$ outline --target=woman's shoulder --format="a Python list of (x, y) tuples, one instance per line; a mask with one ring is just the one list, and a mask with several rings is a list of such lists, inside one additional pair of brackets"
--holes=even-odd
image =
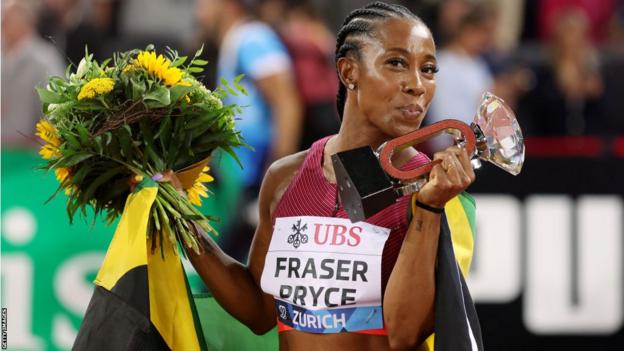
[(264, 205), (268, 205), (271, 214), (290, 184), (290, 183), (303, 164), (310, 150), (305, 150), (284, 157), (273, 162), (267, 170), (264, 178), (261, 192), (266, 201)]

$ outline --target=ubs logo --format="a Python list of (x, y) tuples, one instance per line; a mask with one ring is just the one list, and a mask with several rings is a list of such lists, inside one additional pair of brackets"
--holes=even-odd
[(288, 236), (288, 243), (293, 245), (294, 248), (298, 248), (302, 243), (304, 244), (308, 242), (308, 235), (304, 233), (308, 228), (306, 223), (301, 227), (301, 219), (299, 219), (295, 225), (294, 223), (291, 229), (294, 232)]

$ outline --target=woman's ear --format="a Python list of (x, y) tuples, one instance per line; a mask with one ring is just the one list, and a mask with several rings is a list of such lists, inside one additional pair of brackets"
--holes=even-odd
[(349, 87), (356, 86), (359, 76), (359, 68), (357, 62), (353, 58), (347, 57), (341, 57), (337, 62), (337, 70), (341, 81), (344, 86)]

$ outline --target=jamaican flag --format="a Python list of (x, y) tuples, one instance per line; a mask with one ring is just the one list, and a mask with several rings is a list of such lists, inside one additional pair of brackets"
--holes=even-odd
[[(435, 334), (430, 336), (418, 351), (483, 351), (483, 345), (480, 327), (475, 308), (464, 278), (468, 273), (473, 255), (475, 224), (475, 201), (468, 193), (462, 193), (447, 203), (441, 220), (436, 269), (435, 318)], [(416, 197), (412, 199), (414, 207)]]
[(162, 243), (163, 247), (152, 250), (147, 241), (147, 225), (151, 207), (158, 191), (158, 184), (150, 179), (144, 179), (129, 197), (114, 236), (95, 281), (96, 287), (72, 350), (205, 350), (205, 344), (180, 258), (172, 244), (166, 240)]

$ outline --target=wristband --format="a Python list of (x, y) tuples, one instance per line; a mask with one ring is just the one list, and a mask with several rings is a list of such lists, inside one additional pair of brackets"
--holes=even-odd
[(431, 212), (438, 214), (442, 214), (444, 212), (444, 208), (440, 208), (431, 206), (423, 203), (416, 199), (415, 202), (415, 206), (419, 207), (428, 211)]

